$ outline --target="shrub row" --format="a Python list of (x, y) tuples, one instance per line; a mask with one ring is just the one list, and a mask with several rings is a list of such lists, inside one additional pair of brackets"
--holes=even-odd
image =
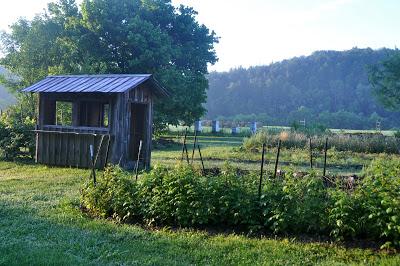
[[(322, 150), (325, 144), (325, 140), (328, 136), (328, 141), (329, 147), (333, 147), (338, 151), (348, 151), (364, 153), (382, 153), (397, 154), (400, 150), (400, 139), (398, 138), (380, 135), (368, 136), (363, 136), (357, 135), (357, 136), (334, 134), (330, 134), (326, 135), (321, 135), (312, 137), (313, 148)], [(244, 140), (243, 147), (248, 150), (258, 149), (264, 143), (271, 147), (276, 146), (279, 139), (282, 139), (282, 147), (289, 148), (304, 148), (308, 147), (310, 137), (303, 133), (293, 132), (289, 131), (278, 134), (265, 131), (260, 131), (251, 137)]]
[(33, 132), (35, 123), (33, 119), (27, 118), (21, 121), (11, 118), (4, 113), (0, 118), (0, 156), (5, 158), (9, 160), (28, 155), (33, 159), (35, 148), (35, 136)]
[(233, 226), (254, 224), (253, 220), (255, 209), (258, 205), (256, 196), (253, 191), (257, 178), (250, 175), (238, 177), (231, 168), (218, 177), (204, 177), (190, 167), (179, 165), (172, 169), (158, 166), (144, 176), (137, 182), (133, 181), (131, 177), (127, 176), (124, 171), (117, 167), (107, 168), (103, 177), (95, 185), (89, 181), (83, 186), (81, 199), (83, 206), (96, 215), (103, 217), (113, 217), (120, 221), (131, 222), (145, 222), (150, 225), (173, 225), (177, 226), (224, 225)]
[(288, 173), (283, 179), (265, 179), (260, 200), (258, 196), (258, 177), (255, 173), (239, 177), (234, 170), (228, 169), (219, 176), (204, 177), (189, 167), (180, 165), (172, 169), (158, 167), (146, 174), (137, 182), (116, 167), (108, 168), (96, 185), (88, 181), (83, 185), (81, 200), (82, 206), (94, 215), (106, 218), (112, 217), (120, 221), (132, 223), (145, 223), (151, 225), (192, 227), (207, 226), (238, 227), (248, 230), (261, 230), (277, 234), (317, 234), (331, 236), (339, 240), (366, 238), (384, 243), (383, 247), (400, 247), (400, 160), (387, 161), (379, 160), (374, 162), (365, 172), (366, 177), (359, 182), (353, 192), (343, 191), (338, 187), (326, 188), (321, 179), (313, 174), (297, 179)]

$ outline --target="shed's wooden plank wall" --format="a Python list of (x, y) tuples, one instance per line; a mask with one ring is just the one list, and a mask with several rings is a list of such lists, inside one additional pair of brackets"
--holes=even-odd
[[(105, 158), (107, 149), (108, 137), (111, 141), (110, 145), (112, 146), (113, 139), (110, 135), (90, 134), (80, 133), (78, 134), (71, 132), (36, 130), (37, 138), (37, 142), (38, 146), (36, 159), (38, 163), (56, 166), (66, 166), (84, 168), (91, 168), (90, 153), (90, 145), (93, 145), (95, 154), (99, 151), (96, 167), (100, 169), (105, 165)], [(101, 147), (100, 146), (102, 138), (103, 140)]]

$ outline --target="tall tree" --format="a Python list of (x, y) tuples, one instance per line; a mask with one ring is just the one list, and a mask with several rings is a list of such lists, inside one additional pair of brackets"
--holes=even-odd
[(372, 85), (374, 93), (378, 100), (388, 109), (396, 111), (400, 111), (400, 52), (396, 50), (396, 54), (392, 56), (378, 64), (377, 64), (370, 69), (369, 81)]
[(196, 21), (196, 12), (190, 7), (181, 6), (177, 8), (173, 6), (170, 0), (84, 0), (79, 8), (74, 0), (61, 0), (48, 4), (48, 10), (31, 21), (21, 19), (11, 26), (11, 33), (2, 33), (1, 42), (5, 54), (0, 63), (23, 79), (17, 87), (26, 86), (50, 74), (109, 73), (151, 73), (171, 90), (172, 98), (156, 105), (156, 125), (186, 123), (191, 123), (206, 113), (203, 104), (206, 100), (206, 91), (208, 84), (206, 77), (208, 64), (214, 64), (217, 60), (214, 45), (218, 40), (214, 32)]

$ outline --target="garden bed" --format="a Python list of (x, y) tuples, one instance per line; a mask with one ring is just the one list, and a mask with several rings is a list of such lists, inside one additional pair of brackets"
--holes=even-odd
[(327, 185), (325, 180), (313, 173), (306, 174), (300, 178), (288, 173), (276, 179), (266, 178), (262, 181), (260, 195), (259, 191), (259, 175), (254, 172), (243, 172), (233, 168), (221, 169), (214, 169), (205, 176), (188, 166), (180, 165), (172, 169), (158, 166), (150, 172), (141, 176), (137, 182), (117, 168), (109, 168), (96, 185), (88, 181), (83, 188), (81, 200), (83, 206), (93, 215), (106, 218), (111, 217), (123, 222), (143, 224), (153, 226), (166, 226), (190, 228), (236, 228), (250, 232), (262, 232), (275, 235), (319, 235), (341, 240), (369, 239), (378, 243), (383, 242), (382, 248), (398, 248), (400, 237), (400, 207), (400, 183), (399, 178), (400, 160), (387, 161), (377, 160), (365, 170), (365, 179), (354, 178), (354, 185), (350, 187), (344, 186), (342, 181), (335, 181)]

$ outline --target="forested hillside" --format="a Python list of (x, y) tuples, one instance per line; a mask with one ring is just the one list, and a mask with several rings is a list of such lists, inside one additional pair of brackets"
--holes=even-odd
[(383, 128), (400, 127), (400, 113), (388, 112), (381, 107), (372, 95), (368, 79), (368, 66), (375, 64), (396, 51), (388, 49), (375, 50), (355, 48), (348, 51), (341, 52), (335, 51), (318, 51), (307, 57), (299, 57), (271, 64), (267, 66), (259, 66), (246, 69), (241, 68), (221, 73), (214, 72), (209, 75), (209, 86), (207, 107), (208, 111), (207, 118), (246, 120), (257, 120), (269, 125), (289, 125), (294, 122), (305, 119), (309, 123), (319, 123), (328, 127), (339, 128), (370, 129), (374, 128), (377, 120), (381, 120)]
[[(15, 99), (4, 87), (5, 86), (0, 85), (0, 109), (4, 109), (9, 105), (13, 103), (14, 103)], [(3, 72), (4, 73), (5, 69), (0, 66), (0, 76)]]

